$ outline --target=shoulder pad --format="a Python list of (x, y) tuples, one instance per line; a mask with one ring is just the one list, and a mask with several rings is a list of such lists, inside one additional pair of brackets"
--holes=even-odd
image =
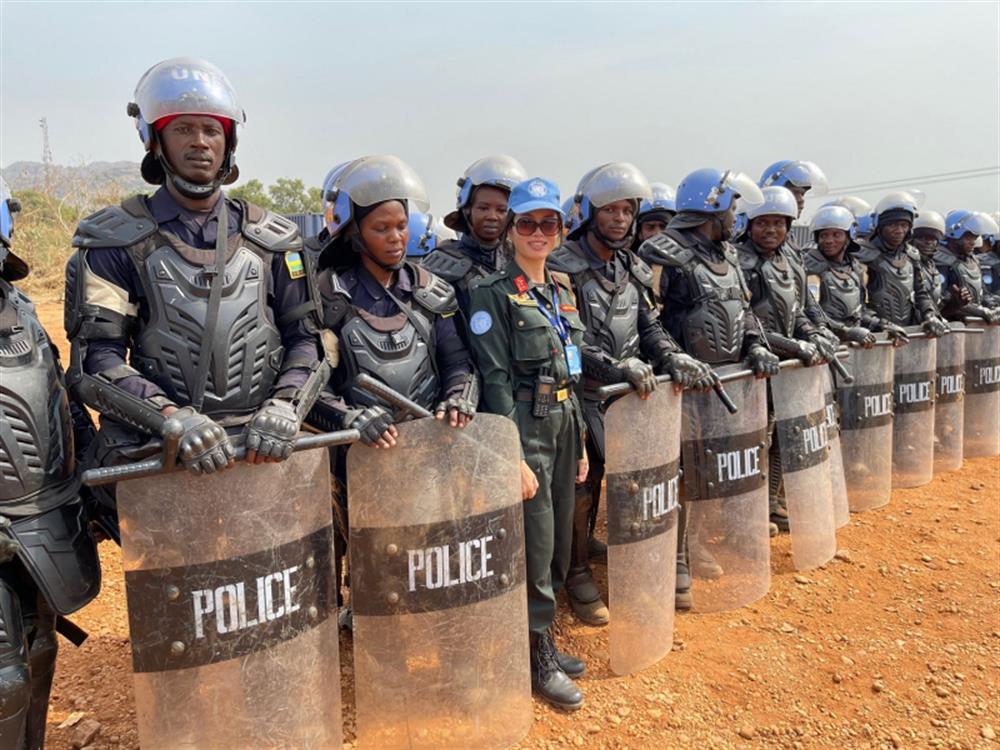
[(273, 212), (264, 210), (261, 216), (259, 208), (250, 204), (245, 204), (245, 224), (243, 230), (244, 236), (255, 244), (270, 252), (280, 253), (302, 249), (302, 240), (297, 225), (285, 217)]
[(941, 250), (937, 250), (933, 256), (933, 260), (936, 265), (950, 267), (958, 263), (960, 259), (952, 253)]
[(454, 287), (442, 278), (432, 273), (425, 268), (415, 264), (408, 264), (416, 277), (416, 284), (413, 292), (414, 300), (428, 311), (439, 315), (453, 313), (459, 309)]
[(443, 245), (430, 252), (419, 261), (419, 265), (449, 282), (455, 282), (462, 279), (473, 268), (473, 260), (455, 248), (458, 244), (451, 240), (447, 245)]
[(573, 274), (585, 271), (590, 267), (587, 261), (579, 254), (578, 245), (573, 242), (566, 242), (559, 246), (547, 259), (546, 264), (550, 270), (567, 274)]
[(121, 206), (111, 206), (102, 209), (81, 220), (72, 241), (72, 246), (80, 248), (111, 248), (131, 246), (155, 233), (158, 225), (150, 216), (133, 216)]
[(854, 256), (862, 263), (871, 263), (878, 259), (881, 254), (878, 248), (868, 242), (868, 241), (863, 240), (858, 243), (858, 249)]
[(634, 253), (628, 250), (627, 255), (629, 262), (629, 269), (632, 275), (641, 286), (651, 289), (654, 281), (654, 275), (652, 270), (649, 265)]
[(992, 252), (987, 253), (983, 253), (977, 256), (978, 261), (981, 267), (986, 268), (992, 268), (1000, 264), (1000, 256), (998, 256)]
[(317, 284), (320, 296), (321, 319), (323, 327), (328, 329), (337, 326), (344, 318), (350, 309), (351, 305), (351, 296), (340, 280), (336, 272), (331, 270), (319, 273)]
[(661, 233), (642, 243), (637, 251), (640, 258), (650, 264), (675, 267), (686, 267), (694, 257), (694, 252), (688, 248), (682, 246), (665, 233)]
[(905, 250), (905, 252), (910, 259), (918, 263), (920, 262), (921, 258), (919, 251), (911, 245), (907, 244)]
[(822, 274), (830, 267), (830, 263), (818, 248), (812, 248), (803, 255), (803, 260), (806, 271), (811, 274)]

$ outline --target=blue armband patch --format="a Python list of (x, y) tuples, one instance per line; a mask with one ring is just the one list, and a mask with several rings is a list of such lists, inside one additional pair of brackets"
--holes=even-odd
[(472, 332), (477, 335), (481, 335), (487, 332), (491, 329), (493, 323), (491, 315), (485, 311), (478, 311), (471, 316), (469, 325)]

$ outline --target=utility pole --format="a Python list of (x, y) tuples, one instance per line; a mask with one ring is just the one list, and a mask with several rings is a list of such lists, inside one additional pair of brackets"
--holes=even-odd
[(50, 144), (48, 126), (46, 117), (42, 117), (39, 122), (43, 135), (43, 144), (42, 157), (43, 169), (44, 189), (47, 195), (51, 192), (51, 187), (53, 167), (53, 159)]

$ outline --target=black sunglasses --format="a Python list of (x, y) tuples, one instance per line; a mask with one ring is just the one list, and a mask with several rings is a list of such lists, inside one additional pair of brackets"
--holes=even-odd
[(520, 217), (515, 220), (514, 225), (516, 232), (522, 236), (530, 236), (534, 234), (536, 230), (540, 228), (543, 234), (550, 237), (557, 235), (561, 231), (562, 223), (560, 219), (554, 217), (546, 218), (539, 222), (527, 217)]

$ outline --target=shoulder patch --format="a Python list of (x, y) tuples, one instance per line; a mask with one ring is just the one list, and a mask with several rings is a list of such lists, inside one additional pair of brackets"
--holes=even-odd
[[(256, 222), (247, 221), (243, 229), (244, 236), (255, 244), (270, 252), (278, 253), (302, 249), (302, 240), (297, 225), (285, 217), (271, 211), (265, 211), (260, 221)], [(251, 214), (248, 203), (248, 210), (246, 215), (248, 220)]]
[(291, 279), (298, 279), (304, 277), (305, 273), (302, 256), (298, 251), (285, 252), (285, 263)]
[(73, 247), (86, 248), (109, 248), (130, 246), (154, 234), (157, 229), (157, 223), (150, 217), (134, 216), (120, 206), (111, 206), (100, 210), (81, 220), (72, 241)]
[(473, 334), (478, 335), (482, 335), (489, 331), (492, 327), (493, 321), (491, 316), (486, 310), (481, 310), (474, 313), (470, 318), (469, 327)]

